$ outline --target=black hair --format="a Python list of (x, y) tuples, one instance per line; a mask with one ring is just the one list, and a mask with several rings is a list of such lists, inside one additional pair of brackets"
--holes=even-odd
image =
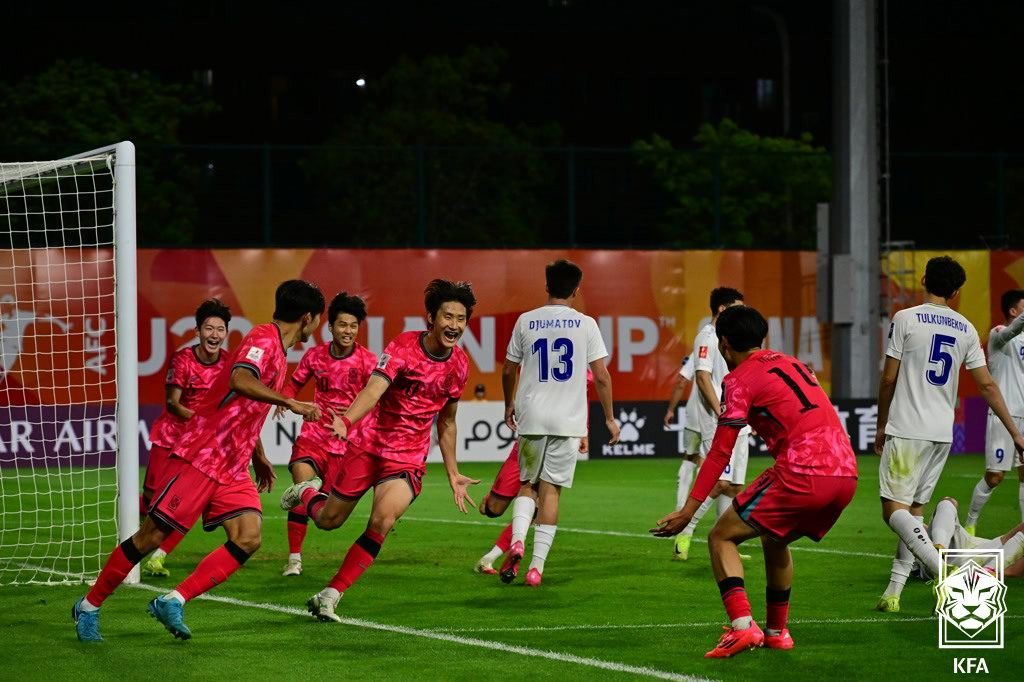
[(551, 297), (562, 299), (569, 298), (580, 284), (583, 274), (581, 268), (574, 263), (565, 259), (559, 259), (546, 266), (545, 271), (547, 290)]
[(339, 314), (348, 314), (354, 316), (360, 323), (364, 321), (367, 315), (366, 303), (360, 296), (354, 295), (350, 295), (343, 291), (335, 296), (332, 300), (328, 310), (328, 324), (333, 326)]
[(434, 279), (427, 286), (424, 292), (424, 302), (426, 311), (431, 317), (435, 317), (443, 303), (453, 301), (461, 303), (465, 306), (467, 313), (467, 319), (471, 318), (474, 306), (477, 302), (470, 283), (463, 281), (454, 282), (442, 279)]
[(948, 256), (941, 256), (930, 259), (927, 263), (924, 278), (924, 284), (927, 291), (933, 295), (948, 299), (966, 283), (966, 274), (964, 268), (955, 260)]
[(275, 298), (276, 306), (273, 315), (273, 319), (291, 323), (299, 321), (306, 313), (316, 316), (323, 313), (325, 306), (325, 297), (317, 285), (303, 280), (287, 280), (279, 285), (276, 291)]
[(742, 302), (744, 298), (742, 293), (736, 289), (727, 287), (718, 287), (711, 291), (709, 303), (712, 316), (718, 314), (719, 307), (724, 306), (729, 306), (738, 301)]
[(204, 321), (211, 317), (216, 317), (222, 319), (227, 327), (230, 322), (232, 315), (228, 306), (218, 299), (212, 298), (202, 302), (196, 310), (195, 314), (196, 328), (199, 329)]
[(1024, 290), (1018, 289), (1012, 289), (1003, 293), (1000, 300), (1001, 310), (1004, 316), (1005, 317), (1009, 316), (1011, 308), (1015, 307), (1020, 300), (1024, 298)]
[(743, 305), (727, 307), (718, 317), (716, 324), (716, 333), (719, 339), (726, 338), (731, 349), (738, 352), (742, 352), (760, 348), (767, 335), (768, 329), (767, 321), (756, 309)]

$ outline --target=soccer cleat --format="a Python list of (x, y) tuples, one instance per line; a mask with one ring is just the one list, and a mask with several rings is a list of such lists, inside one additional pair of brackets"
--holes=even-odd
[(102, 642), (103, 638), (100, 634), (98, 625), (99, 617), (99, 610), (89, 611), (85, 611), (80, 608), (84, 600), (84, 596), (73, 605), (71, 613), (76, 625), (76, 630), (79, 641), (86, 642)]
[(765, 634), (763, 644), (765, 648), (784, 650), (788, 650), (794, 648), (794, 642), (787, 627), (783, 628), (779, 635), (775, 635)]
[(163, 597), (158, 597), (149, 602), (147, 609), (150, 615), (163, 625), (175, 638), (186, 640), (191, 639), (191, 632), (183, 620), (183, 604), (174, 599), (167, 599)]
[(964, 526), (964, 529), (968, 535), (972, 536), (976, 536), (976, 524), (968, 524)]
[(168, 577), (170, 574), (168, 569), (164, 565), (165, 555), (158, 557), (150, 556), (142, 566), (142, 572), (146, 575), (158, 577)]
[(315, 477), (306, 481), (294, 484), (285, 490), (280, 501), (280, 508), (288, 512), (300, 503), (302, 493), (307, 489), (312, 488), (318, 490), (322, 487), (322, 479)]
[(728, 658), (744, 651), (762, 646), (764, 642), (764, 633), (753, 620), (749, 628), (740, 630), (727, 626), (722, 626), (725, 631), (714, 648), (705, 654), (704, 658)]
[(691, 535), (681, 534), (676, 536), (674, 543), (673, 553), (673, 557), (675, 560), (684, 561), (688, 560), (691, 539)]
[(481, 558), (476, 564), (473, 569), (475, 573), (487, 575), (496, 575), (498, 572), (490, 563)]
[(500, 570), (500, 577), (501, 581), (507, 584), (512, 582), (517, 576), (520, 562), (524, 555), (525, 551), (522, 541), (515, 541), (510, 548), (506, 558)]
[(875, 610), (882, 612), (893, 613), (898, 613), (900, 610), (900, 598), (898, 595), (888, 596), (883, 595), (876, 604)]
[(530, 568), (524, 580), (526, 586), (532, 587), (536, 587), (540, 586), (542, 579), (542, 573), (535, 568)]
[(286, 564), (282, 572), (282, 576), (298, 576), (302, 574), (302, 563), (301, 559), (289, 559)]
[(321, 594), (317, 593), (307, 600), (306, 606), (308, 611), (318, 620), (325, 622), (330, 621), (341, 623), (343, 619), (335, 613), (340, 597), (332, 599)]

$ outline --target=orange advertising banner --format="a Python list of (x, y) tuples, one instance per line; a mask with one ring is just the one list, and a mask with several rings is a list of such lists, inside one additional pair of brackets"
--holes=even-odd
[[(462, 345), (471, 358), (470, 386), (484, 384), (488, 400), (501, 399), (500, 371), (512, 325), (519, 314), (545, 302), (544, 265), (562, 256), (579, 262), (585, 273), (578, 307), (597, 320), (608, 347), (617, 401), (665, 400), (700, 325), (709, 318), (708, 293), (716, 286), (735, 286), (769, 319), (769, 346), (795, 355), (814, 368), (828, 388), (830, 371), (828, 328), (815, 321), (815, 254), (811, 252), (544, 250), (143, 249), (138, 252), (140, 402), (146, 406), (163, 404), (165, 370), (171, 352), (194, 342), (194, 309), (206, 297), (220, 297), (234, 312), (228, 346), (235, 345), (252, 326), (271, 319), (276, 285), (288, 278), (304, 278), (318, 283), (328, 298), (343, 290), (362, 295), (368, 301), (369, 317), (360, 330), (359, 341), (377, 353), (399, 332), (425, 326), (422, 292), (428, 281), (437, 277), (472, 281), (479, 302)], [(0, 361), (1, 400), (9, 404), (79, 404), (111, 401), (114, 346), (110, 252), (41, 251), (9, 251), (0, 270), (0, 311), (3, 339)], [(1024, 286), (1024, 254), (1018, 252), (954, 252), (968, 271), (968, 282), (958, 306), (978, 327), (983, 339), (998, 317), (998, 295), (1003, 289)], [(917, 252), (911, 267), (886, 285), (903, 289), (909, 306), (920, 301), (919, 280), (930, 253)], [(288, 358), (294, 367), (306, 349), (329, 338), (326, 323), (308, 344), (292, 349)], [(3, 279), (15, 269), (32, 269), (33, 278)], [(50, 281), (73, 280), (56, 291)]]

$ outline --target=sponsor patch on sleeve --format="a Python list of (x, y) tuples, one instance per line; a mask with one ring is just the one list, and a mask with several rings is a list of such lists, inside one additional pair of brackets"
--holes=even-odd
[(261, 348), (253, 346), (254, 347), (249, 348), (244, 358), (255, 363), (260, 363), (262, 359), (264, 352)]
[(706, 359), (708, 356), (708, 346), (700, 346), (699, 349), (699, 358), (702, 359)]

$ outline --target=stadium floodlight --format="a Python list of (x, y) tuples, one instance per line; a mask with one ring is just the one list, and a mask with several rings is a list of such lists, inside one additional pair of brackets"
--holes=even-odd
[[(0, 584), (81, 582), (95, 578), (112, 546), (138, 529), (138, 464), (139, 428), (138, 405), (135, 148), (129, 141), (62, 159), (42, 162), (0, 163)], [(137, 571), (128, 580), (138, 581)]]

